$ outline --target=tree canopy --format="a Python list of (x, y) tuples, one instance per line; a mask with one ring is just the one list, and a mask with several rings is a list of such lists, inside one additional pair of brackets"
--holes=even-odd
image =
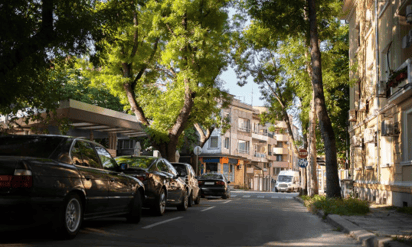
[(146, 126), (153, 145), (161, 151), (162, 155), (173, 161), (174, 156), (179, 140), (185, 129), (196, 123), (207, 124), (210, 116), (217, 115), (221, 106), (227, 104), (228, 98), (227, 93), (222, 90), (219, 75), (227, 65), (230, 36), (227, 9), (228, 1), (207, 1), (203, 0), (159, 1), (149, 0), (124, 2), (112, 1), (102, 2), (97, 5), (97, 10), (103, 15), (109, 16), (101, 27), (104, 38), (96, 44), (97, 56), (79, 62), (83, 68), (83, 72), (87, 77), (92, 78), (93, 83), (107, 86), (113, 94), (120, 97), (123, 103), (128, 103), (130, 112), (135, 115), (138, 120)]

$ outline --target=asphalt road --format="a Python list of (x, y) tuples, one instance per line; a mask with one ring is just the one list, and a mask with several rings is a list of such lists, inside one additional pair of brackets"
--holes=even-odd
[(306, 208), (294, 199), (295, 193), (268, 193), (238, 192), (232, 191), (232, 197), (225, 200), (218, 198), (208, 198), (202, 199), (200, 205), (195, 205), (184, 212), (178, 211), (174, 208), (168, 208), (164, 216), (152, 216), (148, 210), (143, 210), (143, 216), (141, 222), (136, 225), (126, 223), (124, 218), (116, 217), (85, 221), (79, 234), (74, 240), (62, 241), (55, 240), (48, 229), (39, 227), (22, 230), (10, 231), (0, 236), (0, 246), (264, 246), (361, 246), (356, 241), (324, 222), (318, 217), (307, 212)]

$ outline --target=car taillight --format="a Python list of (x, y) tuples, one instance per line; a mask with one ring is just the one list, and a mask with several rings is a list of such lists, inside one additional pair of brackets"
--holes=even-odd
[(203, 185), (204, 183), (204, 181), (198, 181), (199, 186), (200, 185)]
[(22, 169), (17, 169), (14, 171), (14, 175), (0, 175), (0, 188), (28, 188), (32, 187), (32, 173), (30, 170)]
[(216, 181), (215, 183), (216, 185), (220, 185), (224, 186), (226, 184), (222, 181)]

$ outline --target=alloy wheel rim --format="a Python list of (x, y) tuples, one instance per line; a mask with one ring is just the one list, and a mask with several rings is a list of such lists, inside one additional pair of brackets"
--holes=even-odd
[(184, 199), (184, 205), (186, 209), (188, 206), (188, 198), (187, 193)]
[(162, 214), (165, 210), (166, 204), (165, 199), (165, 195), (163, 192), (160, 196), (160, 210)]
[(66, 225), (69, 231), (71, 232), (75, 232), (78, 228), (80, 222), (80, 218), (81, 212), (80, 205), (79, 201), (73, 198), (70, 201), (67, 205), (66, 210)]

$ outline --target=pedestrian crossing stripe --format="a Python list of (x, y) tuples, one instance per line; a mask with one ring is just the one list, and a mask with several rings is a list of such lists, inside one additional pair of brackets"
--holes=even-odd
[(272, 198), (274, 199), (275, 198), (280, 198), (277, 196), (273, 196)]
[(249, 198), (251, 196), (249, 195), (246, 195), (242, 197), (246, 198)]
[(237, 197), (237, 195), (231, 195), (231, 197)]
[(264, 196), (256, 196), (259, 198), (264, 198)]

